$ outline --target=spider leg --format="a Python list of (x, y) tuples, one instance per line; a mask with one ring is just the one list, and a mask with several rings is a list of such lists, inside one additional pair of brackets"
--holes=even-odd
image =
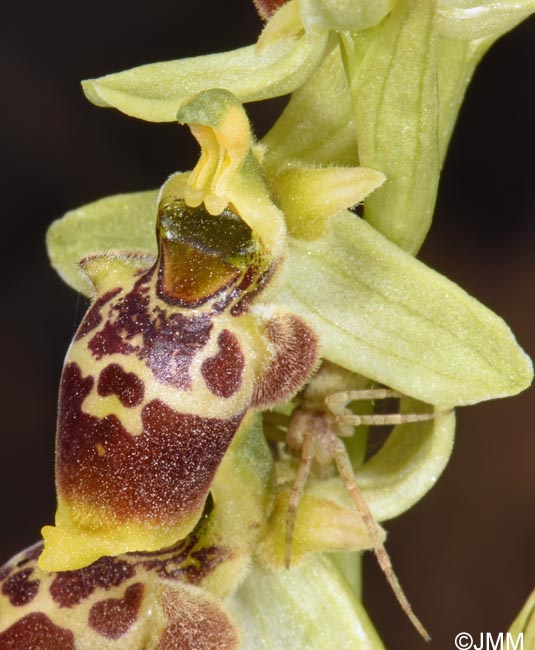
[(379, 388), (377, 389), (369, 389), (345, 391), (334, 393), (326, 397), (325, 401), (330, 411), (335, 414), (343, 412), (348, 403), (354, 401), (372, 400), (394, 398), (400, 398), (402, 394), (392, 389), (386, 388)]
[(436, 413), (413, 413), (405, 414), (401, 413), (383, 414), (357, 415), (350, 412), (346, 413), (341, 413), (336, 415), (337, 422), (342, 425), (350, 424), (354, 426), (369, 425), (375, 426), (394, 425), (417, 422), (434, 419)]
[(435, 417), (435, 413), (413, 413), (403, 414), (399, 413), (383, 414), (374, 414), (358, 415), (349, 410), (346, 406), (352, 401), (384, 399), (401, 397), (400, 393), (394, 390), (386, 388), (380, 388), (378, 389), (368, 389), (362, 390), (344, 391), (332, 394), (325, 398), (325, 402), (327, 407), (336, 418), (338, 425), (351, 425), (356, 426), (367, 425), (376, 426), (395, 425), (416, 422), (431, 420)]
[(303, 441), (301, 451), (301, 458), (296, 478), (289, 497), (286, 522), (285, 539), (285, 566), (289, 570), (291, 562), (291, 552), (292, 540), (295, 523), (297, 508), (301, 499), (312, 464), (314, 456), (313, 451), (314, 434), (310, 431), (303, 434)]
[(403, 590), (395, 573), (389, 556), (382, 542), (378, 526), (356, 482), (350, 460), (345, 446), (339, 438), (333, 439), (334, 458), (335, 464), (347, 490), (357, 510), (361, 516), (372, 543), (377, 560), (401, 607), (416, 629), (425, 640), (430, 641), (430, 636), (415, 614)]

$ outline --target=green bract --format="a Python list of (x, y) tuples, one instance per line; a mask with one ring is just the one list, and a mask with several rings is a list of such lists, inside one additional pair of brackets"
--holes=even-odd
[(305, 84), (293, 93), (286, 108), (263, 140), (266, 147), (264, 165), (268, 172), (275, 172), (279, 167), (283, 168), (290, 161), (297, 161), (303, 164), (326, 164), (354, 165), (358, 164), (358, 150), (350, 96), (348, 92), (348, 84), (343, 65), (340, 49), (337, 47), (330, 52), (314, 75), (307, 80)]

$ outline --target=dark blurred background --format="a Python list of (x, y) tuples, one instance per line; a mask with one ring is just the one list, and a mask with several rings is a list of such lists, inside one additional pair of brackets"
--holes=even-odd
[[(54, 520), (53, 449), (57, 384), (66, 347), (86, 306), (48, 267), (43, 238), (48, 224), (68, 210), (105, 195), (158, 187), (170, 172), (192, 167), (198, 150), (186, 130), (173, 125), (152, 125), (92, 106), (82, 96), (78, 81), (149, 62), (235, 48), (254, 41), (261, 25), (249, 1), (192, 3), (162, 0), (149, 4), (124, 1), (79, 3), (51, 0), (46, 3), (5, 2), (0, 9), (0, 74), (3, 90), (0, 108), (2, 229), (1, 252), (3, 294), (1, 326), (2, 354), (2, 444), (0, 448), (0, 562), (37, 539), (41, 526)], [(435, 489), (406, 515), (388, 524), (388, 547), (401, 580), (415, 608), (433, 636), (433, 650), (451, 650), (456, 633), (504, 632), (535, 584), (535, 395), (529, 390), (518, 397), (461, 409), (454, 457)], [(535, 237), (534, 122), (535, 19), (531, 19), (503, 38), (484, 59), (469, 90), (451, 146), (441, 186), (435, 224), (422, 252), (422, 259), (456, 281), (507, 320), (528, 353), (535, 355), (534, 318)], [(408, 623), (370, 555), (365, 561), (365, 597), (371, 614), (388, 648), (406, 650), (425, 647)], [(285, 101), (278, 100), (248, 107), (261, 137)]]

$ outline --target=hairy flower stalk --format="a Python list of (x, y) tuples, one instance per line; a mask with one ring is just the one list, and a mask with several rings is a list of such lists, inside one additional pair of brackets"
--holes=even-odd
[[(383, 522), (406, 511), (433, 486), (450, 457), (455, 429), (454, 407), (518, 393), (531, 383), (532, 366), (504, 322), (462, 289), (414, 258), (431, 224), (440, 171), (465, 89), (478, 61), (494, 40), (535, 10), (532, 0), (481, 4), (475, 0), (291, 0), (287, 3), (258, 0), (257, 7), (267, 23), (255, 45), (226, 53), (149, 65), (83, 83), (86, 96), (93, 102), (148, 121), (174, 121), (188, 126), (202, 149), (195, 169), (173, 174), (159, 190), (112, 196), (70, 212), (50, 226), (47, 241), (51, 262), (64, 281), (93, 300), (67, 354), (60, 387), (56, 477), (58, 503), (55, 524), (43, 527), (44, 542), (18, 555), (0, 571), (0, 650), (95, 650), (112, 647), (120, 650), (332, 648), (333, 637), (341, 648), (376, 649), (383, 647), (361, 603), (357, 552), (372, 548), (402, 605), (422, 636), (428, 636), (398, 584), (384, 545)], [(255, 142), (243, 103), (291, 93), (291, 100), (263, 141)], [(368, 429), (378, 423), (393, 429), (378, 452), (367, 455)], [(393, 401), (387, 415), (372, 402)], [(363, 219), (350, 210), (363, 202)], [(523, 613), (514, 625), (527, 627)]]

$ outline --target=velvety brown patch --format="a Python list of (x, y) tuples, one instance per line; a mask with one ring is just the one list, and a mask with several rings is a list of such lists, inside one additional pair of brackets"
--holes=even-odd
[(105, 356), (115, 354), (129, 355), (135, 352), (136, 348), (122, 338), (118, 329), (111, 322), (106, 322), (103, 328), (92, 337), (88, 344), (88, 348), (92, 352), (96, 359), (100, 359)]
[(49, 589), (53, 600), (61, 607), (72, 607), (78, 604), (88, 597), (96, 590), (108, 590), (123, 583), (134, 575), (134, 568), (126, 561), (110, 557), (103, 557), (89, 566), (78, 570), (60, 572), (56, 574)]
[(94, 604), (90, 610), (88, 620), (90, 627), (103, 636), (112, 639), (117, 639), (127, 632), (136, 620), (142, 600), (144, 588), (141, 583), (136, 583), (128, 587), (125, 592), (124, 597), (120, 599), (107, 599)]
[(236, 628), (221, 607), (202, 595), (189, 593), (184, 590), (174, 593), (168, 592), (163, 605), (170, 623), (163, 633), (156, 650), (235, 650), (239, 645), (239, 640)]
[(228, 330), (223, 330), (218, 337), (218, 343), (219, 349), (217, 353), (204, 361), (201, 368), (201, 372), (210, 391), (219, 397), (228, 398), (237, 392), (241, 386), (242, 376), (245, 365), (245, 359), (238, 340), (236, 336)]
[[(100, 419), (83, 412), (81, 406), (92, 387), (92, 378), (82, 378), (78, 364), (70, 363), (65, 367), (62, 378), (58, 435), (57, 474), (58, 487), (65, 498), (83, 498), (106, 508), (107, 512), (121, 520), (130, 519), (157, 524), (176, 523), (202, 507), (214, 475), (242, 418), (243, 413), (229, 420), (178, 413), (159, 400), (152, 400), (142, 410), (142, 433), (133, 437), (129, 434), (114, 414)], [(104, 446), (107, 454), (99, 456), (97, 443)]]
[(103, 318), (101, 311), (104, 305), (110, 301), (114, 297), (121, 292), (121, 288), (116, 288), (102, 295), (94, 301), (85, 315), (76, 333), (74, 340), (79, 340), (85, 336), (94, 329), (102, 322)]
[(75, 650), (74, 637), (72, 632), (56, 625), (43, 613), (31, 613), (16, 622), (0, 634), (0, 650)]
[(150, 328), (148, 284), (150, 277), (150, 273), (142, 276), (135, 284), (131, 291), (112, 304), (103, 328), (93, 336), (89, 342), (88, 347), (97, 359), (113, 354), (131, 354), (138, 349), (128, 342), (135, 336)]
[(140, 359), (145, 361), (158, 381), (170, 384), (182, 390), (189, 390), (191, 386), (191, 378), (189, 372), (192, 360), (195, 354), (207, 344), (212, 326), (212, 321), (209, 315), (185, 316), (179, 312), (167, 316), (163, 314), (155, 321), (151, 329), (145, 332), (143, 337), (144, 345), (137, 355)]
[(288, 399), (305, 383), (315, 366), (318, 358), (318, 344), (316, 335), (303, 320), (292, 314), (284, 314), (273, 318), (267, 323), (266, 330), (275, 349), (275, 355), (265, 371), (256, 383), (253, 398), (252, 406), (256, 408), (265, 408)]
[(29, 580), (33, 572), (33, 568), (27, 568), (12, 574), (2, 584), (1, 592), (9, 598), (11, 605), (16, 606), (22, 606), (27, 604), (33, 600), (39, 591), (40, 580)]
[(149, 367), (157, 380), (171, 384), (182, 390), (188, 390), (192, 387), (189, 371), (193, 356), (208, 342), (212, 325), (211, 317), (207, 314), (187, 315), (177, 312), (168, 314), (160, 308), (150, 308), (149, 286), (153, 270), (143, 275), (135, 284), (131, 291), (121, 297), (110, 307), (107, 319), (102, 328), (96, 332), (88, 343), (88, 348), (97, 359), (114, 354), (130, 355), (134, 354)]
[(142, 380), (138, 378), (136, 374), (132, 372), (126, 372), (119, 364), (110, 364), (103, 369), (100, 374), (97, 388), (99, 395), (106, 396), (116, 394), (124, 407), (133, 407), (138, 405), (142, 402), (144, 395), (144, 384)]
[(21, 552), (0, 568), (0, 583), (1, 583), (18, 570), (21, 569), (31, 563), (33, 564), (42, 552), (43, 546), (43, 542), (41, 541)]

